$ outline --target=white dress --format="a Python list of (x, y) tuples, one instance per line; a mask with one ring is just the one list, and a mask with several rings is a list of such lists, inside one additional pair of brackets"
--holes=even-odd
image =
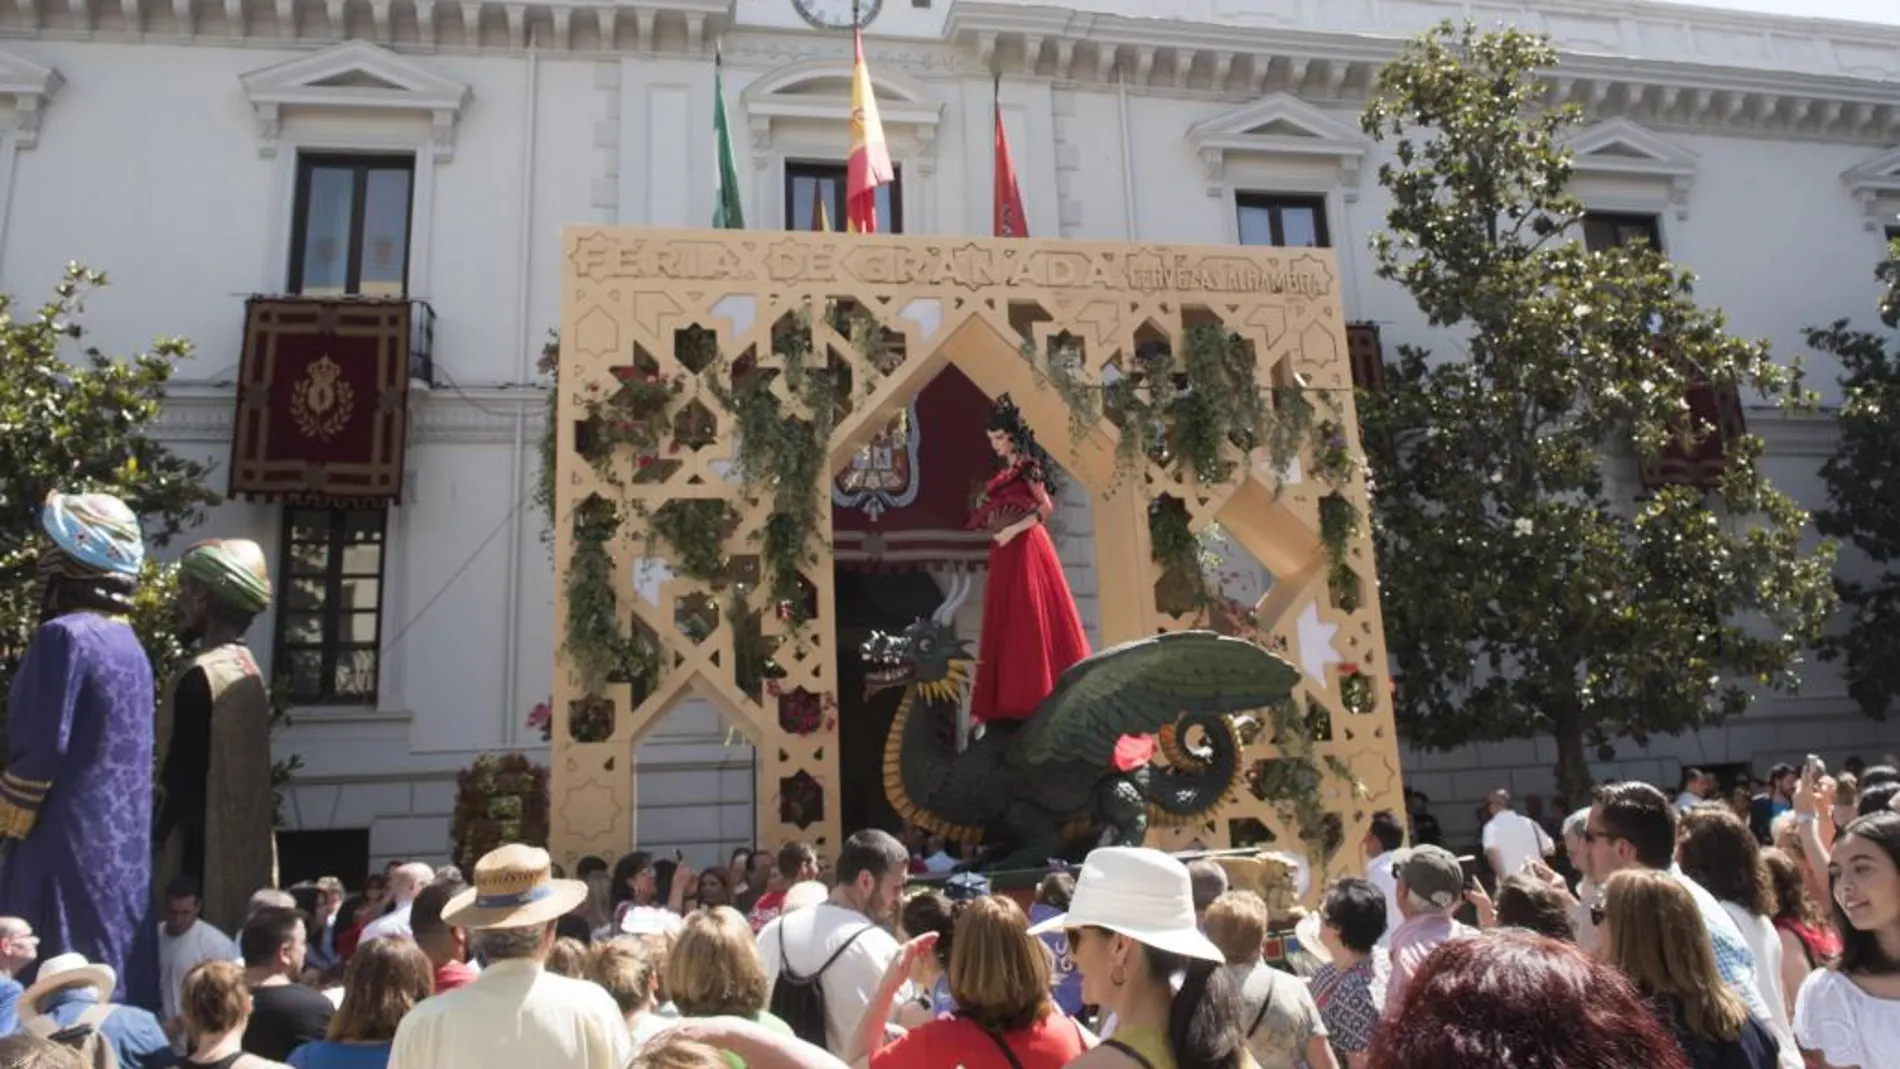
[(1800, 1048), (1815, 1052), (1836, 1069), (1900, 1069), (1900, 1000), (1880, 998), (1867, 994), (1842, 973), (1826, 968), (1813, 971), (1804, 981), (1797, 996), (1793, 1029)]

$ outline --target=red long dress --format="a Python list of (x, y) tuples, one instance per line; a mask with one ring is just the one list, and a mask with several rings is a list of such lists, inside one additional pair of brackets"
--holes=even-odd
[[(971, 704), (972, 721), (1028, 720), (1053, 690), (1062, 671), (1090, 655), (1090, 647), (1059, 559), (1043, 524), (1054, 508), (1035, 465), (1020, 459), (989, 480), (984, 499), (973, 515), (969, 526), (997, 532), (1028, 516), (1038, 520), (1005, 544), (992, 543), (989, 551), (976, 681)], [(1124, 736), (1115, 749), (1115, 764), (1124, 772), (1146, 763), (1155, 749), (1152, 738)]]

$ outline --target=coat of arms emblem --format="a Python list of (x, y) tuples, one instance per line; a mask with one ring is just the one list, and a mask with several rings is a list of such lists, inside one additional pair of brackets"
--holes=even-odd
[(294, 384), (291, 394), (291, 414), (298, 428), (305, 436), (327, 442), (347, 425), (353, 412), (354, 390), (350, 383), (342, 378), (342, 368), (327, 354), (308, 366), (303, 376)]

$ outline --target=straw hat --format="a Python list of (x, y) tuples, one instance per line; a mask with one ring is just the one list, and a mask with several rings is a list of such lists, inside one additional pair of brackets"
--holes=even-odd
[(1224, 964), (1226, 956), (1197, 928), (1190, 879), (1186, 866), (1171, 856), (1150, 848), (1104, 847), (1089, 853), (1078, 876), (1068, 912), (1046, 919), (1029, 929), (1033, 936), (1066, 928), (1097, 927), (1121, 934), (1157, 950)]
[(101, 999), (110, 999), (117, 986), (117, 972), (109, 965), (90, 963), (82, 953), (64, 953), (45, 960), (41, 963), (36, 981), (20, 996), (19, 1005), (22, 1016), (39, 1014), (39, 1001), (57, 990), (75, 986), (87, 986), (96, 989)]
[(509, 843), (484, 855), (475, 865), (473, 886), (457, 894), (444, 908), (442, 918), (445, 924), (472, 930), (513, 928), (544, 924), (565, 915), (586, 899), (589, 890), (583, 881), (551, 878), (551, 857), (544, 849)]

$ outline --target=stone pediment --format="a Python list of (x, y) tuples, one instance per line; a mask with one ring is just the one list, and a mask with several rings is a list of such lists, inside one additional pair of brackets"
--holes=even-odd
[(40, 65), (8, 52), (0, 52), (0, 96), (10, 97), (14, 106), (16, 143), (21, 148), (31, 148), (36, 142), (44, 107), (63, 85), (63, 77), (54, 69)]
[(1217, 193), (1231, 158), (1240, 157), (1317, 159), (1333, 162), (1338, 167), (1339, 179), (1351, 198), (1358, 183), (1360, 165), (1369, 148), (1370, 140), (1355, 128), (1289, 94), (1279, 93), (1212, 117), (1190, 127), (1185, 136), (1190, 147), (1200, 156), (1211, 193)]
[(1844, 172), (1842, 177), (1851, 192), (1862, 205), (1867, 230), (1875, 230), (1881, 226), (1882, 202), (1900, 199), (1900, 145)]
[(261, 155), (274, 156), (286, 110), (301, 108), (384, 113), (413, 113), (428, 117), (436, 159), (445, 161), (452, 156), (456, 123), (472, 91), (467, 85), (442, 76), (409, 59), (364, 41), (352, 41), (239, 76), (242, 85), (257, 114)]
[[(815, 121), (844, 124), (850, 121), (852, 64), (847, 58), (800, 61), (777, 69), (752, 81), (739, 96), (751, 136), (755, 166), (763, 166), (764, 155), (773, 147), (776, 122), (785, 121)], [(922, 173), (934, 171), (937, 132), (944, 107), (922, 83), (888, 66), (871, 65), (871, 80), (883, 126), (908, 129), (918, 148)]]
[(1688, 199), (1697, 173), (1698, 156), (1640, 123), (1618, 117), (1593, 125), (1564, 140), (1559, 146), (1572, 152), (1576, 174), (1581, 175), (1600, 175), (1654, 179), (1666, 186), (1668, 199), (1675, 207), (1679, 217), (1686, 216)]

